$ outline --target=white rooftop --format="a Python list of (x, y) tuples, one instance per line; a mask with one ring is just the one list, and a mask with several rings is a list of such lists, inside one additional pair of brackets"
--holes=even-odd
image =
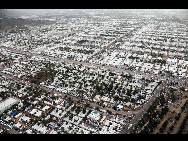
[(19, 103), (19, 100), (15, 98), (11, 97), (7, 99), (6, 100), (1, 102), (0, 105), (0, 114), (2, 112), (11, 106), (17, 103), (18, 101)]

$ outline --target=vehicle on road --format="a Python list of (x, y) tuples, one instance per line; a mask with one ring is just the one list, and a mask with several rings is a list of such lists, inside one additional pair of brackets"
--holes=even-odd
[(129, 125), (127, 130), (129, 130), (132, 126), (132, 124)]

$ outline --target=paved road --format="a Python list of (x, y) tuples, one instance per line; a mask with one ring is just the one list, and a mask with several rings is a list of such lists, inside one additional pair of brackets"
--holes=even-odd
[[(122, 134), (129, 134), (130, 132), (134, 127), (139, 120), (139, 119), (143, 114), (146, 110), (147, 111), (152, 104), (156, 97), (162, 89), (164, 87), (162, 84), (159, 86), (158, 87), (154, 92), (154, 94), (150, 100), (146, 103), (144, 107), (140, 110), (139, 111), (131, 122), (125, 126), (121, 133)], [(128, 128), (131, 123), (132, 125), (133, 126), (129, 128), (129, 131)]]
[(11, 134), (21, 134), (19, 132), (13, 129), (9, 128), (9, 127), (4, 125), (0, 123), (0, 126), (5, 129)]
[[(143, 114), (146, 110), (147, 111), (152, 104), (156, 97), (160, 92), (163, 88), (167, 86), (166, 83), (166, 81), (163, 82), (165, 83), (163, 83), (159, 86), (158, 87), (154, 92), (154, 95), (152, 97), (146, 104), (143, 108), (139, 110), (134, 118), (130, 123), (125, 126), (121, 133), (122, 134), (129, 134), (132, 130), (136, 124), (137, 122), (138, 124), (139, 119)], [(186, 80), (184, 81), (188, 82), (188, 79), (176, 79), (176, 81), (181, 82), (183, 81), (181, 80)], [(133, 126), (129, 128), (129, 131), (128, 128), (131, 123), (132, 125)], [(169, 80), (174, 80), (173, 78), (169, 78)]]
[[(42, 89), (46, 90), (46, 91), (60, 95), (63, 97), (66, 95), (70, 97), (75, 101), (81, 100), (81, 98), (80, 98), (73, 96), (69, 95), (53, 90), (50, 89), (46, 87), (40, 86), (36, 84), (33, 84), (36, 88), (37, 86), (41, 88)], [(132, 112), (118, 111), (111, 108), (105, 107), (106, 108), (102, 108), (107, 111), (108, 110), (109, 110), (114, 113), (121, 114), (136, 114), (146, 109), (143, 108), (148, 106), (147, 105), (147, 104), (139, 110), (133, 111)], [(3, 75), (7, 77), (11, 78), (15, 81), (20, 82), (21, 80), (24, 84), (25, 82), (25, 81), (18, 78), (14, 79), (14, 76), (5, 74), (1, 72), (0, 71), (0, 75)], [(94, 102), (89, 102), (90, 104), (90, 106), (94, 107), (98, 107), (96, 106), (101, 107), (98, 105)], [(154, 96), (152, 96), (152, 97), (148, 103), (152, 103), (150, 102), (153, 97), (154, 99)], [(85, 102), (85, 103), (89, 101), (83, 99)]]
[[(157, 93), (158, 95), (159, 93), (164, 86), (161, 84), (154, 92), (154, 94), (150, 100), (146, 103), (144, 107), (143, 107), (139, 110), (131, 112), (117, 111), (113, 109), (110, 108), (110, 110), (111, 111), (114, 113), (123, 114), (134, 114), (136, 115), (132, 121), (124, 127), (124, 128), (121, 133), (122, 134), (127, 134), (132, 130), (134, 126), (138, 121), (141, 116), (142, 116), (145, 111), (147, 111), (150, 106), (156, 97)], [(64, 94), (60, 92), (55, 91), (45, 87), (39, 86), (39, 87), (49, 92), (50, 92), (62, 95), (63, 96), (67, 95), (65, 94)], [(77, 101), (81, 99), (73, 96), (68, 95), (70, 97), (75, 101)], [(97, 107), (97, 106), (101, 107), (100, 106), (93, 102), (90, 102), (90, 105), (93, 107)], [(6, 74), (0, 73), (1, 74), (7, 76), (5, 77), (10, 77), (14, 79), (14, 77)], [(19, 133), (17, 132), (13, 129), (10, 131), (13, 133)], [(132, 124), (133, 126), (128, 130), (127, 130), (129, 125)], [(15, 81), (20, 81), (20, 79), (15, 79)], [(107, 108), (102, 108), (105, 110), (109, 109), (109, 108), (105, 107)], [(34, 84), (34, 86), (38, 86), (39, 85)]]
[[(40, 55), (34, 54), (27, 52), (19, 51), (9, 48), (8, 49), (22, 54), (26, 54), (39, 56), (50, 59), (59, 61), (72, 62), (76, 64), (80, 64), (88, 66), (92, 66), (93, 65), (94, 67), (105, 68), (108, 70), (115, 71), (124, 72), (132, 74), (138, 73), (141, 74), (146, 77), (150, 78), (152, 75), (152, 73), (147, 74), (143, 72), (135, 72), (128, 70), (117, 68), (114, 66), (105, 66), (94, 64), (92, 64), (84, 62), (74, 61), (76, 60), (63, 59), (55, 58), (47, 56)], [(163, 86), (161, 85), (155, 92), (151, 99), (145, 104), (146, 105), (139, 110), (135, 111), (134, 111), (130, 113), (122, 111), (116, 111), (112, 109), (110, 109), (113, 113), (126, 114), (136, 114), (136, 115), (132, 121), (127, 125), (125, 127), (122, 131), (121, 133), (124, 134), (128, 134), (133, 129), (135, 124), (138, 122), (139, 118), (143, 115), (144, 111), (148, 111), (147, 110), (150, 106), (156, 97), (157, 94), (159, 93)], [(90, 101), (90, 105), (94, 107), (100, 106), (95, 103), (91, 102)], [(68, 95), (70, 96), (68, 97), (72, 97), (74, 101), (75, 100), (77, 101), (81, 99), (73, 96)], [(157, 76), (157, 79), (166, 79), (166, 77), (162, 76)], [(52, 90), (49, 89), (44, 87), (40, 86), (41, 88), (46, 90), (52, 92)], [(14, 80), (14, 77), (12, 76), (1, 73), (0, 74), (6, 75), (4, 76), (8, 77), (12, 77)], [(128, 130), (127, 129), (130, 124), (134, 125)], [(174, 80), (174, 78), (170, 77), (169, 80)], [(182, 79), (178, 79), (177, 81), (182, 81)], [(59, 92), (53, 91), (55, 93), (59, 93), (60, 94)], [(16, 79), (16, 81), (19, 81), (19, 79)], [(4, 47), (2, 48), (7, 48), (5, 47)], [(62, 96), (63, 94), (61, 92)], [(106, 109), (108, 109), (107, 107)]]

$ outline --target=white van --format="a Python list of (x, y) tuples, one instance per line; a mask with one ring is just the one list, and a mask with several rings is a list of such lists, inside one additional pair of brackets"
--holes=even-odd
[(132, 126), (132, 124), (129, 125), (127, 130), (129, 130)]

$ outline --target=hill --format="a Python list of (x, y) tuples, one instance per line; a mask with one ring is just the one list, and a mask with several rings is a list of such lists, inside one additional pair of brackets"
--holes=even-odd
[(22, 19), (23, 18), (15, 18), (8, 16), (9, 15), (10, 15), (10, 11), (9, 13), (7, 16), (6, 14), (6, 10), (0, 9), (0, 32), (1, 32), (11, 29), (25, 29), (28, 27), (25, 25), (34, 25), (47, 24), (51, 24), (55, 22), (51, 21), (45, 20), (44, 21), (40, 20)]

